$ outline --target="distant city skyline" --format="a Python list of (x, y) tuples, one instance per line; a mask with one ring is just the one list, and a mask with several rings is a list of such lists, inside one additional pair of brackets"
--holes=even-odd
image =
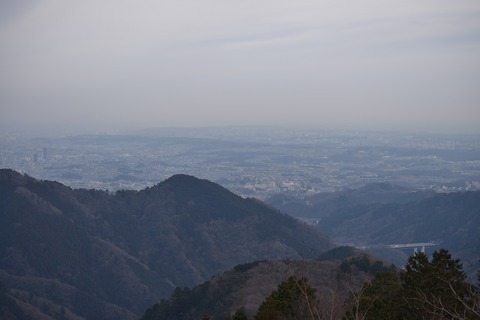
[(55, 0), (36, 1), (1, 1), (0, 7), (0, 126), (4, 128), (44, 128), (59, 127), (78, 130), (123, 130), (156, 127), (192, 127), (234, 125), (278, 125), (383, 128), (425, 128), (435, 130), (480, 130), (480, 2), (472, 0), (380, 1), (277, 1), (270, 0), (244, 1), (194, 0), (172, 1), (90, 0), (75, 2)]

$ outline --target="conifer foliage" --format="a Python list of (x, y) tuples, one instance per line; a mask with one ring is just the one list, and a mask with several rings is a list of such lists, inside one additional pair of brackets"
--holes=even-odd
[(360, 303), (352, 307), (347, 314), (347, 319), (407, 319), (416, 320), (431, 319), (446, 320), (454, 319), (461, 320), (480, 319), (480, 297), (478, 289), (468, 282), (461, 263), (458, 259), (453, 259), (447, 250), (442, 249), (433, 253), (431, 260), (423, 253), (418, 253), (410, 257), (404, 271), (398, 273), (378, 274), (371, 283), (366, 284), (357, 294), (361, 292)]
[(406, 269), (402, 276), (404, 289), (404, 293), (408, 308), (408, 312), (412, 319), (422, 319), (426, 318), (445, 319), (480, 319), (480, 315), (474, 318), (474, 313), (479, 311), (478, 308), (478, 298), (472, 285), (466, 281), (466, 275), (463, 269), (462, 265), (458, 259), (453, 259), (447, 250), (442, 249), (433, 253), (431, 261), (429, 261), (426, 255), (422, 253), (416, 254), (409, 259)]
[(298, 278), (294, 276), (290, 276), (289, 278), (278, 285), (277, 289), (271, 293), (260, 306), (254, 320), (284, 320), (307, 319), (313, 316), (313, 312), (312, 307), (315, 302), (315, 294), (316, 290), (309, 285), (308, 280), (304, 277)]
[[(374, 320), (480, 320), (480, 289), (468, 281), (459, 259), (454, 259), (445, 248), (433, 253), (431, 257), (423, 253), (418, 253), (410, 257), (407, 264), (403, 270), (384, 266), (380, 268), (382, 262), (371, 262), (364, 256), (353, 257), (337, 263), (336, 276), (351, 281), (331, 283), (330, 288), (311, 286), (315, 279), (309, 273), (308, 278), (299, 273), (293, 272), (275, 287), (263, 300), (257, 309), (246, 310), (243, 306), (234, 313), (219, 312), (218, 305), (227, 302), (233, 307), (235, 298), (242, 295), (240, 292), (253, 292), (244, 290), (240, 282), (247, 279), (246, 271), (254, 273), (263, 263), (243, 265), (229, 275), (239, 283), (226, 279), (221, 281), (214, 279), (190, 290), (177, 288), (170, 299), (165, 300), (148, 310), (142, 319), (146, 320), (169, 319), (201, 319), (201, 315), (206, 314), (209, 319), (242, 320)], [(324, 290), (330, 291), (337, 299), (328, 300)], [(349, 277), (364, 269), (370, 271), (361, 273), (366, 277)], [(270, 261), (269, 269), (276, 269)], [(341, 303), (339, 308), (334, 308), (337, 302)], [(354, 281), (359, 285), (353, 286)], [(326, 266), (320, 264), (316, 267)]]

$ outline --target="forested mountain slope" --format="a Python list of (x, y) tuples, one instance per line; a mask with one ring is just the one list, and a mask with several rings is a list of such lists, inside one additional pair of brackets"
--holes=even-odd
[(375, 253), (391, 260), (400, 266), (405, 264), (408, 257), (413, 252), (412, 248), (394, 251), (382, 249), (382, 245), (426, 242), (433, 241), (440, 245), (432, 249), (445, 248), (463, 261), (467, 272), (474, 274), (479, 260), (480, 244), (480, 191), (445, 193), (433, 193), (429, 191), (415, 191), (387, 184), (372, 184), (359, 189), (330, 193), (317, 194), (302, 200), (282, 198), (278, 196), (268, 201), (291, 215), (314, 219), (319, 229), (330, 237), (337, 243), (367, 247)]
[[(240, 310), (252, 319), (262, 302), (281, 282), (293, 276), (298, 279), (305, 278), (310, 286), (316, 290), (315, 295), (319, 300), (320, 305), (318, 309), (323, 319), (340, 319), (346, 310), (347, 302), (351, 293), (360, 288), (365, 281), (369, 281), (373, 275), (379, 272), (392, 269), (377, 261), (349, 247), (340, 247), (332, 250), (319, 259), (263, 261), (240, 265), (209, 280), (200, 285), (190, 288), (177, 288), (168, 299), (164, 299), (147, 310), (141, 320), (158, 320), (162, 319), (177, 320), (202, 319), (222, 320), (227, 319)], [(296, 288), (290, 288), (293, 292)]]
[(323, 192), (307, 196), (303, 199), (299, 199), (281, 194), (274, 195), (267, 199), (266, 202), (281, 210), (281, 211), (297, 217), (314, 218), (321, 218), (329, 216), (342, 209), (347, 209), (359, 205), (376, 204), (399, 203), (407, 203), (425, 199), (436, 194), (431, 190), (416, 190), (403, 186), (399, 186), (386, 183), (372, 183), (356, 189), (349, 189), (333, 192)]
[[(447, 249), (464, 262), (467, 271), (476, 266), (479, 259), (480, 245), (480, 191), (438, 194), (428, 198), (403, 204), (398, 203), (361, 205), (340, 210), (319, 222), (318, 227), (339, 242), (370, 246), (374, 248), (386, 244), (399, 244), (432, 241), (438, 243), (440, 247)], [(408, 256), (413, 252), (407, 251)]]
[(1, 169), (0, 175), (0, 280), (6, 289), (6, 294), (15, 300), (29, 314), (40, 314), (45, 319), (65, 318), (76, 319), (134, 319), (139, 317), (148, 306), (171, 293), (176, 286), (192, 286), (238, 264), (264, 259), (301, 258), (313, 258), (332, 247), (332, 243), (318, 231), (253, 199), (244, 199), (211, 182), (184, 175), (176, 175), (150, 188), (140, 191), (121, 191), (114, 194), (97, 190), (74, 190), (57, 182), (40, 181), (7, 169)]

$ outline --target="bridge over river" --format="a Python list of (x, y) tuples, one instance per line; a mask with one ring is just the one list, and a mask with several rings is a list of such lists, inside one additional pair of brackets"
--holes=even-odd
[(380, 248), (401, 249), (407, 249), (412, 248), (414, 253), (421, 252), (425, 253), (425, 249), (428, 247), (438, 246), (440, 244), (436, 242), (420, 242), (416, 243), (412, 243), (394, 244), (370, 245), (356, 247), (360, 249)]

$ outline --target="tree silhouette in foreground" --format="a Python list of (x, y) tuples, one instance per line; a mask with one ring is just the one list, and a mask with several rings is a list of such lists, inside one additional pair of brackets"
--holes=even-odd
[(465, 273), (459, 259), (453, 259), (450, 253), (445, 249), (433, 252), (431, 261), (428, 261), (428, 257), (423, 253), (416, 254), (409, 259), (402, 277), (405, 298), (407, 303), (410, 319), (480, 319), (480, 315), (478, 312), (478, 293), (472, 285), (467, 282)]
[(418, 253), (410, 257), (404, 271), (400, 272), (380, 273), (369, 283), (365, 284), (357, 293), (359, 303), (352, 306), (345, 316), (346, 319), (410, 319), (415, 320), (434, 319), (438, 320), (455, 319), (461, 320), (480, 319), (480, 298), (478, 288), (467, 282), (465, 273), (459, 260), (453, 259), (447, 250), (442, 249), (433, 253), (431, 261), (424, 253)]
[(315, 294), (316, 290), (309, 285), (308, 281), (305, 277), (299, 278), (291, 275), (289, 278), (278, 285), (277, 289), (270, 294), (260, 306), (255, 316), (255, 320), (284, 320), (307, 319), (311, 319), (314, 317), (313, 312), (313, 305), (316, 299)]

